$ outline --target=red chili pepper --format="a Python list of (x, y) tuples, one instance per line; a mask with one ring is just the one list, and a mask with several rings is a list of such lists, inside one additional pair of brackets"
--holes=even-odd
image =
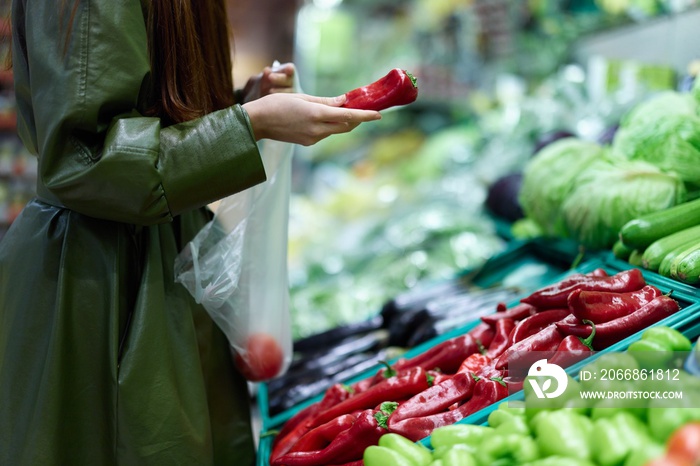
[[(667, 295), (660, 295), (631, 314), (600, 324), (595, 326), (596, 335), (593, 341), (593, 347), (598, 350), (603, 349), (658, 322), (680, 310), (678, 303)], [(592, 326), (578, 323), (571, 323), (561, 322), (556, 324), (560, 331), (567, 335), (586, 337), (592, 332)]]
[[(536, 360), (545, 357), (542, 353), (554, 352), (565, 336), (558, 328), (558, 323), (553, 323), (536, 333), (512, 345), (499, 357), (495, 360), (494, 367), (499, 370), (507, 369), (509, 364), (517, 364), (524, 368), (533, 356), (532, 364)], [(576, 318), (570, 314), (562, 322), (576, 322)]]
[(630, 314), (649, 302), (656, 297), (664, 293), (654, 285), (647, 285), (638, 290), (624, 293), (600, 291), (575, 290), (570, 293), (567, 300), (569, 310), (577, 317), (582, 320), (589, 320), (596, 324), (603, 323)]
[(358, 410), (373, 408), (383, 402), (401, 400), (417, 394), (429, 387), (428, 377), (425, 370), (421, 367), (415, 367), (401, 372), (395, 376), (388, 378), (366, 390), (320, 412), (308, 422), (309, 427), (313, 428), (329, 421), (340, 415), (352, 413)]
[(496, 334), (491, 344), (488, 348), (487, 355), (491, 358), (499, 357), (511, 344), (510, 336), (516, 325), (515, 320), (509, 318), (497, 320), (495, 330)]
[(461, 365), (457, 372), (458, 373), (478, 373), (483, 367), (488, 365), (492, 363), (492, 358), (486, 355), (479, 353), (474, 353), (466, 358)]
[(494, 326), (483, 322), (476, 326), (471, 330), (467, 333), (476, 341), (480, 348), (480, 351), (485, 351), (491, 343), (495, 335)]
[(559, 282), (540, 289), (529, 296), (521, 299), (522, 302), (530, 304), (539, 308), (562, 308), (567, 307), (567, 299), (570, 293), (576, 289), (594, 291), (627, 292), (638, 290), (645, 286), (646, 282), (640, 269), (634, 268), (623, 271), (611, 276), (596, 276), (581, 274), (575, 274)]
[(273, 442), (271, 455), (271, 459), (276, 458), (288, 452), (301, 437), (310, 430), (308, 423), (319, 413), (349, 398), (351, 393), (349, 388), (345, 385), (341, 384), (334, 384), (326, 390), (322, 399), (318, 402), (310, 405), (300, 411), (292, 417), (285, 423)]
[(364, 462), (361, 458), (360, 460), (352, 461), (347, 463), (332, 465), (328, 465), (331, 466), (364, 466)]
[(380, 411), (372, 409), (362, 411), (358, 416), (352, 427), (342, 432), (326, 447), (321, 450), (291, 452), (273, 460), (271, 466), (322, 466), (330, 464), (341, 464), (361, 459), (366, 447), (377, 444), (379, 439), (387, 430), (381, 426), (375, 415)]
[(605, 277), (610, 275), (602, 268), (596, 268), (596, 269), (588, 273), (588, 275), (595, 277)]
[(390, 431), (392, 425), (405, 419), (425, 416), (437, 413), (443, 411), (454, 403), (470, 398), (474, 390), (475, 380), (472, 374), (464, 372), (457, 374), (450, 378), (419, 393), (400, 405), (389, 417), (388, 424)]
[(312, 429), (303, 435), (288, 452), (303, 451), (314, 451), (323, 449), (330, 444), (335, 437), (352, 426), (356, 420), (356, 416), (352, 414), (344, 414), (333, 419)]
[(568, 309), (552, 309), (540, 312), (524, 319), (518, 323), (513, 331), (512, 338), (512, 344), (517, 343), (534, 334), (540, 331), (546, 327), (567, 317), (570, 313)]
[(495, 327), (496, 321), (509, 318), (518, 321), (526, 318), (536, 313), (538, 310), (535, 306), (525, 303), (520, 303), (503, 312), (499, 312), (481, 317), (481, 321)]
[(587, 320), (582, 321), (592, 325), (592, 330), (589, 336), (585, 338), (569, 335), (562, 340), (553, 356), (547, 362), (555, 364), (561, 367), (568, 367), (582, 360), (591, 355), (593, 350), (592, 343), (596, 333), (595, 324)]
[(464, 334), (447, 340), (433, 347), (424, 353), (408, 360), (400, 361), (395, 364), (395, 368), (403, 370), (407, 368), (420, 366), (427, 370), (438, 369), (442, 372), (447, 374), (451, 374), (455, 373), (465, 358), (474, 353), (479, 352), (479, 346), (473, 337), (468, 334)]
[(350, 91), (346, 93), (346, 101), (343, 107), (379, 111), (394, 106), (405, 105), (414, 102), (418, 95), (417, 79), (410, 73), (399, 68), (395, 68), (383, 77), (376, 81), (370, 84)]
[(453, 409), (433, 414), (417, 417), (407, 418), (394, 423), (392, 419), (395, 413), (389, 418), (389, 431), (400, 434), (415, 442), (427, 437), (435, 428), (453, 424), (470, 415), (508, 396), (508, 390), (503, 380), (495, 377), (491, 379), (480, 378), (474, 385), (472, 396), (468, 401)]

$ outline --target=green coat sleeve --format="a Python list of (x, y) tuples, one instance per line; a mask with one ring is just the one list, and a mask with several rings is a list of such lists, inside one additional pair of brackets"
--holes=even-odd
[(173, 216), (250, 187), (265, 179), (264, 167), (245, 111), (238, 105), (215, 112), (193, 121), (162, 128), (159, 119), (143, 116), (139, 111), (150, 78), (144, 10), (139, 0), (80, 0), (71, 29), (59, 20), (55, 0), (19, 0), (13, 5), (13, 55), (19, 131), (24, 143), (39, 156), (38, 195), (46, 200), (90, 216), (135, 224), (153, 224), (171, 220)]

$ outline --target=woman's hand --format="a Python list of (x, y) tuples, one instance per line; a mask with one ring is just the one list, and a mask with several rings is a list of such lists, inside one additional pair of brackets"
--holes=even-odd
[(243, 89), (244, 102), (248, 102), (270, 94), (284, 92), (289, 93), (293, 91), (295, 68), (294, 64), (289, 63), (284, 64), (271, 67), (265, 67), (262, 72), (257, 75), (250, 78)]
[(351, 131), (361, 123), (381, 119), (381, 114), (375, 111), (340, 108), (345, 100), (345, 96), (332, 97), (319, 97), (295, 93), (274, 93), (244, 104), (243, 107), (248, 113), (256, 140), (267, 138), (307, 146), (312, 145), (333, 134), (345, 133)]

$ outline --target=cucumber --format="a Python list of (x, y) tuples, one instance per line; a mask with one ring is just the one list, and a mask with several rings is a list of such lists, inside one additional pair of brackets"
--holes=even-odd
[(641, 267), (642, 265), (642, 251), (635, 249), (629, 254), (628, 260), (629, 264), (637, 267)]
[(670, 265), (670, 277), (689, 284), (695, 284), (700, 282), (700, 237), (695, 243), (687, 247), (677, 255)]
[(663, 276), (671, 278), (671, 264), (680, 253), (684, 251), (688, 248), (688, 244), (684, 244), (677, 247), (666, 254), (659, 265), (657, 273)]
[(689, 246), (699, 241), (700, 237), (700, 225), (687, 228), (659, 239), (650, 244), (644, 251), (642, 257), (642, 266), (646, 269), (657, 271), (664, 257), (673, 250), (685, 245)]
[(633, 249), (644, 249), (656, 240), (674, 233), (700, 224), (700, 199), (694, 199), (668, 208), (643, 215), (624, 224), (620, 230), (619, 235), (622, 242), (627, 246)]
[(615, 257), (622, 260), (628, 260), (630, 255), (633, 250), (625, 245), (622, 241), (618, 239), (612, 246), (612, 252)]

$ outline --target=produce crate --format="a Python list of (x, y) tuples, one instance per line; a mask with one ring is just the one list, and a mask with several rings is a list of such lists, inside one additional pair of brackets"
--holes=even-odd
[[(462, 280), (477, 289), (487, 289), (495, 287), (517, 287), (517, 298), (523, 297), (535, 290), (554, 281), (571, 268), (572, 263), (577, 259), (578, 251), (571, 243), (554, 239), (550, 240), (537, 239), (525, 241), (516, 241), (509, 243), (506, 250), (489, 259), (480, 267), (459, 272), (453, 280)], [(301, 409), (321, 399), (323, 394), (310, 398), (287, 410), (276, 414), (270, 413), (268, 383), (258, 383), (256, 400), (261, 418), (263, 432), (272, 429), (282, 424)], [(479, 322), (479, 315), (475, 319), (409, 349), (403, 356), (412, 357), (450, 338), (466, 333)], [(350, 384), (374, 375), (382, 366), (374, 365), (365, 371), (354, 377), (341, 381)], [(436, 281), (425, 284), (426, 287), (438, 286), (445, 281)]]
[[(700, 299), (691, 287), (651, 272), (642, 270), (647, 283), (656, 286), (666, 293), (673, 291), (672, 296), (681, 304), (681, 310), (675, 314), (664, 319), (653, 326), (663, 325), (678, 329), (691, 338), (696, 338), (700, 333), (700, 322), (697, 316), (700, 315)], [(273, 419), (267, 419), (267, 424), (263, 423), (258, 458), (258, 466), (267, 466), (272, 444), (274, 437), (266, 433), (279, 426), (297, 412), (307, 406), (320, 400), (322, 395), (309, 400)], [(611, 275), (633, 267), (625, 262), (612, 259), (606, 256), (599, 256), (590, 259), (573, 269), (561, 273), (546, 283), (542, 283), (536, 288), (559, 281), (574, 272), (586, 273), (602, 267)], [(524, 253), (521, 248), (527, 249), (537, 247), (531, 243), (515, 248), (496, 258), (473, 276), (487, 280), (492, 279), (494, 284), (503, 273), (499, 266), (508, 263), (508, 254), (512, 260)], [(643, 330), (597, 353), (565, 370), (572, 375), (577, 374), (580, 368), (606, 353), (626, 350), (632, 342), (639, 340)], [(466, 333), (479, 323), (479, 319), (467, 325), (427, 342), (408, 351), (404, 356), (409, 357), (415, 356), (448, 339)], [(459, 423), (480, 425), (486, 423), (489, 415), (501, 402), (523, 400), (525, 395), (520, 391), (459, 421)], [(343, 383), (350, 384), (374, 375), (379, 368), (375, 368)], [(430, 436), (418, 441), (430, 447)], [(509, 307), (516, 304), (519, 300), (509, 303)], [(495, 264), (494, 269), (489, 267)]]

